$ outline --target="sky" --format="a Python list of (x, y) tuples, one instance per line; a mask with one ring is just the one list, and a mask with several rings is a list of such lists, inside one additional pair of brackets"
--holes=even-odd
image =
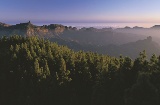
[(11, 23), (17, 23), (21, 22), (30, 21), (29, 20), (35, 23), (44, 22), (42, 23), (52, 22), (50, 23), (57, 22), (55, 23), (62, 22), (74, 22), (106, 22), (111, 23), (118, 22), (116, 23), (139, 22), (159, 22), (160, 24), (160, 0), (0, 0), (0, 22)]

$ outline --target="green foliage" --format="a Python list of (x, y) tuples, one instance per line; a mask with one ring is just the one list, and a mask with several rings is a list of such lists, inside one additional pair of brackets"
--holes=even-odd
[(126, 105), (154, 105), (152, 104), (156, 105), (160, 105), (158, 103), (158, 91), (154, 85), (149, 81), (149, 74), (145, 73), (140, 73), (137, 80), (137, 83), (132, 86), (127, 92), (126, 98), (125, 102), (126, 100)]
[(84, 51), (75, 52), (68, 48), (64, 46), (60, 46), (47, 40), (42, 39), (37, 37), (25, 37), (17, 36), (5, 37), (5, 36), (0, 39), (0, 67), (1, 65), (0, 80), (1, 84), (0, 91), (0, 104), (3, 105), (46, 105), (113, 105), (135, 105), (133, 104), (142, 105), (151, 105), (147, 103), (152, 103), (155, 105), (159, 103), (160, 95), (160, 58), (155, 55), (153, 55), (148, 61), (145, 51), (141, 52), (139, 57), (134, 60), (128, 57), (123, 57), (117, 58), (90, 52), (82, 52)]

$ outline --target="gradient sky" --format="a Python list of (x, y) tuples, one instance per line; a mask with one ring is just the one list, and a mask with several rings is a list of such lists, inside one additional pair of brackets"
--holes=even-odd
[(92, 22), (160, 22), (160, 0), (0, 0), (0, 22), (13, 23), (23, 22), (26, 21), (31, 20), (31, 21), (36, 23), (41, 22)]

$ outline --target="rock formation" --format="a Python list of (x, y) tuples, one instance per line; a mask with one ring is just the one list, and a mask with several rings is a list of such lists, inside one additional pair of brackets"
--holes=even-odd
[(26, 23), (22, 23), (14, 25), (9, 25), (4, 23), (0, 23), (0, 35), (4, 35), (8, 36), (13, 35), (31, 36), (36, 35), (42, 37), (51, 37), (56, 36), (64, 32), (64, 31), (73, 30), (78, 30), (74, 27), (72, 27), (64, 26), (60, 24), (54, 24), (39, 26), (33, 25), (30, 21)]

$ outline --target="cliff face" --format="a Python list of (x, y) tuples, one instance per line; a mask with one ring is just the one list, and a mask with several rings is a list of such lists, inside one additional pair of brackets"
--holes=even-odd
[(64, 31), (71, 30), (77, 30), (74, 28), (65, 26), (58, 24), (54, 24), (39, 26), (33, 25), (30, 21), (26, 23), (22, 23), (14, 25), (8, 25), (4, 23), (0, 23), (0, 35), (4, 35), (8, 36), (13, 35), (31, 36), (36, 35), (42, 37), (51, 37), (56, 36), (63, 33)]

